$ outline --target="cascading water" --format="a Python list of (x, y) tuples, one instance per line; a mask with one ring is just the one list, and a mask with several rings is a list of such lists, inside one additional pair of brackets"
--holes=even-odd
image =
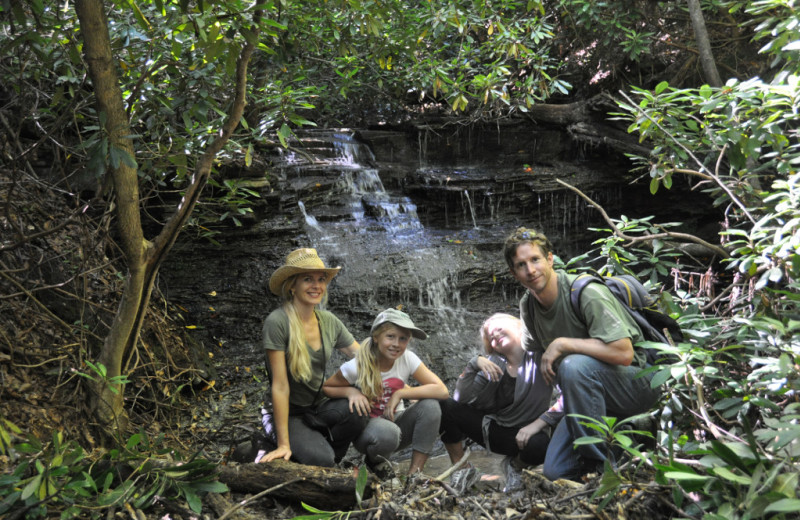
[[(355, 161), (362, 160), (368, 163), (372, 159), (368, 147), (343, 133), (333, 135), (334, 150), (338, 153), (331, 159), (325, 175), (337, 175), (335, 193), (330, 193), (324, 203), (315, 205), (320, 214), (313, 214), (309, 201), (298, 200), (306, 222), (305, 231), (311, 243), (328, 262), (344, 266), (331, 288), (331, 308), (344, 299), (348, 309), (362, 314), (365, 323), (385, 307), (401, 307), (409, 311), (414, 319), (424, 323), (430, 335), (425, 344), (425, 351), (445, 353), (445, 347), (463, 343), (467, 326), (457, 284), (458, 273), (461, 268), (458, 258), (448, 258), (452, 254), (443, 252), (443, 246), (450, 245), (437, 232), (432, 233), (422, 225), (418, 217), (416, 205), (406, 196), (387, 192), (375, 168)], [(294, 164), (286, 167), (295, 170), (299, 167)]]
[(298, 205), (304, 218), (305, 222), (310, 228), (317, 229), (321, 229), (316, 219), (312, 216), (307, 214), (304, 203), (302, 201), (298, 201)]
[[(380, 170), (370, 147), (354, 138), (351, 132), (314, 133), (302, 146), (306, 153), (287, 155), (281, 169), (289, 183), (297, 187), (298, 204), (303, 214), (307, 239), (329, 263), (344, 267), (331, 288), (330, 307), (340, 315), (343, 308), (366, 330), (374, 315), (385, 307), (402, 307), (431, 334), (424, 345), (418, 345), (437, 366), (443, 366), (442, 378), (453, 381), (464, 364), (451, 362), (453, 353), (463, 358), (477, 350), (477, 326), (493, 311), (515, 312), (521, 289), (510, 278), (502, 256), (502, 240), (517, 224), (541, 228), (560, 244), (580, 241), (591, 220), (580, 197), (566, 190), (554, 191), (553, 179), (565, 174), (553, 168), (537, 167), (536, 176), (516, 170), (490, 169), (484, 166), (439, 167), (428, 161), (416, 167), (415, 173), (393, 178)], [(609, 198), (607, 191), (592, 193), (604, 202)], [(392, 190), (385, 189), (386, 178), (393, 181)], [(542, 187), (531, 187), (531, 179), (540, 183)]]
[(477, 229), (478, 227), (476, 219), (475, 211), (473, 207), (472, 200), (469, 191), (465, 189), (463, 192), (465, 201), (467, 207), (473, 224), (473, 228)]

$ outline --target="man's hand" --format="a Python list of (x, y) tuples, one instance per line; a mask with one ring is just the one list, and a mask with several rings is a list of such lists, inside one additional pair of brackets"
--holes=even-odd
[(556, 338), (547, 348), (543, 354), (541, 360), (541, 371), (548, 385), (553, 385), (555, 382), (557, 368), (559, 360), (565, 352), (566, 338)]
[(575, 338), (559, 337), (552, 341), (543, 354), (540, 365), (542, 373), (547, 383), (551, 385), (555, 383), (558, 364), (562, 357), (572, 354), (581, 354), (592, 357), (608, 364), (616, 365), (629, 366), (633, 360), (634, 352), (630, 338), (624, 338), (607, 343), (595, 338)]

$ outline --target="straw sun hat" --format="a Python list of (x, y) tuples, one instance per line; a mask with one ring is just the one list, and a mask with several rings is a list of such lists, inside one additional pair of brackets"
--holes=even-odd
[(269, 288), (272, 293), (276, 295), (280, 295), (281, 287), (285, 280), (290, 277), (299, 273), (316, 271), (325, 272), (328, 276), (328, 282), (338, 273), (341, 267), (327, 268), (324, 263), (319, 257), (316, 250), (312, 248), (301, 248), (288, 253), (285, 263), (274, 272), (270, 278), (269, 283)]

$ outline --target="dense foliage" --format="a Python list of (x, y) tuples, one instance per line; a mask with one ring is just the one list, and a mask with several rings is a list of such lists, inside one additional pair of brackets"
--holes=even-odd
[[(654, 194), (661, 186), (669, 188), (675, 175), (690, 176), (697, 188), (708, 192), (726, 217), (719, 238), (727, 253), (711, 265), (694, 265), (685, 257), (653, 260), (653, 252), (670, 250), (663, 242), (676, 238), (668, 226), (656, 226), (650, 222), (627, 220), (619, 223), (620, 234), (602, 243), (611, 270), (632, 269), (646, 275), (655, 267), (669, 268), (688, 341), (669, 349), (679, 354), (682, 361), (658, 370), (655, 381), (666, 383), (671, 390), (661, 417), (668, 457), (644, 457), (656, 470), (656, 481), (676, 483), (676, 504), (688, 513), (715, 519), (795, 516), (800, 510), (798, 496), (800, 441), (798, 390), (800, 386), (799, 318), (800, 214), (797, 167), (800, 162), (798, 143), (798, 84), (796, 12), (790, 2), (730, 2), (729, 9), (742, 10), (754, 16), (755, 36), (772, 60), (770, 77), (732, 78), (721, 88), (675, 88), (663, 81), (652, 90), (634, 89), (621, 100), (622, 118), (630, 122), (629, 130), (655, 145), (650, 155), (635, 160), (649, 174)], [(661, 235), (650, 251), (623, 250), (621, 236)]]
[[(633, 166), (651, 178), (651, 192), (670, 188), (676, 176), (685, 176), (713, 199), (724, 220), (715, 257), (703, 260), (682, 254), (673, 244), (687, 240), (672, 223), (656, 225), (651, 218), (626, 217), (616, 221), (594, 255), (608, 271), (631, 271), (678, 296), (664, 304), (681, 319), (688, 341), (664, 348), (679, 354), (681, 362), (657, 369), (656, 380), (671, 388), (661, 411), (660, 450), (642, 452), (615, 423), (596, 425), (636, 456), (635, 462), (651, 469), (656, 483), (672, 487), (677, 516), (714, 519), (787, 518), (800, 513), (799, 482), (800, 290), (800, 212), (798, 116), (800, 105), (800, 28), (797, 2), (791, 0), (703, 1), (709, 27), (716, 32), (718, 66), (728, 80), (723, 88), (705, 87), (686, 48), (691, 32), (682, 2), (559, 0), (448, 1), (352, 0), (269, 1), (254, 5), (236, 0), (109, 2), (109, 22), (122, 93), (134, 133), (135, 156), (122, 152), (109, 141), (103, 114), (96, 113), (83, 55), (83, 39), (70, 4), (41, 1), (0, 3), (0, 86), (3, 168), (35, 177), (38, 156), (52, 164), (50, 186), (67, 194), (108, 200), (105, 170), (125, 162), (137, 165), (141, 192), (155, 222), (163, 217), (153, 199), (169, 200), (189, 183), (197, 160), (224, 121), (239, 46), (250, 39), (258, 46), (248, 86), (248, 108), (243, 125), (222, 153), (249, 166), (257, 146), (284, 144), (293, 130), (306, 125), (397, 123), (420, 113), (456, 116), (462, 123), (524, 116), (538, 104), (589, 96), (602, 86), (621, 87), (617, 117), (653, 149), (649, 155), (634, 158)], [(0, 478), (0, 514), (24, 503), (30, 517), (48, 515), (48, 505), (69, 517), (131, 497), (137, 507), (147, 508), (160, 493), (184, 496), (197, 511), (197, 492), (218, 490), (201, 461), (180, 471), (144, 465), (129, 479), (117, 480), (107, 467), (86, 461), (82, 448), (57, 436), (45, 446), (6, 420), (0, 421), (0, 455), (11, 469)], [(248, 190), (229, 181), (212, 179), (222, 196), (197, 214), (197, 223), (237, 218), (247, 212)], [(4, 228), (15, 230), (0, 245), (7, 252), (33, 225), (33, 217), (14, 205), (13, 189), (6, 189)], [(608, 496), (634, 476), (629, 467), (608, 468), (598, 496)], [(106, 457), (108, 464), (137, 459), (146, 440), (136, 436)], [(94, 330), (78, 320), (70, 338), (89, 343)], [(74, 276), (82, 267), (77, 250), (64, 269)], [(14, 349), (5, 333), (2, 347)]]

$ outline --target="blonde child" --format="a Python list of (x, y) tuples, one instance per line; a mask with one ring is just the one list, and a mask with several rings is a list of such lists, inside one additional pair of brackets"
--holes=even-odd
[[(407, 314), (395, 309), (386, 309), (375, 318), (368, 338), (361, 345), (355, 359), (347, 362), (323, 384), (323, 391), (330, 398), (348, 398), (351, 412), (370, 417), (366, 428), (352, 445), (366, 456), (366, 464), (378, 478), (389, 478), (394, 474), (388, 457), (398, 449), (411, 445), (413, 450), (408, 475), (421, 472), (431, 452), (439, 430), (441, 411), (438, 400), (449, 398), (448, 389), (438, 376), (428, 369), (418, 356), (407, 349), (412, 337), (424, 340), (428, 335), (416, 326)], [(403, 410), (403, 399), (417, 401)], [(420, 385), (412, 387), (407, 384), (411, 377)]]

